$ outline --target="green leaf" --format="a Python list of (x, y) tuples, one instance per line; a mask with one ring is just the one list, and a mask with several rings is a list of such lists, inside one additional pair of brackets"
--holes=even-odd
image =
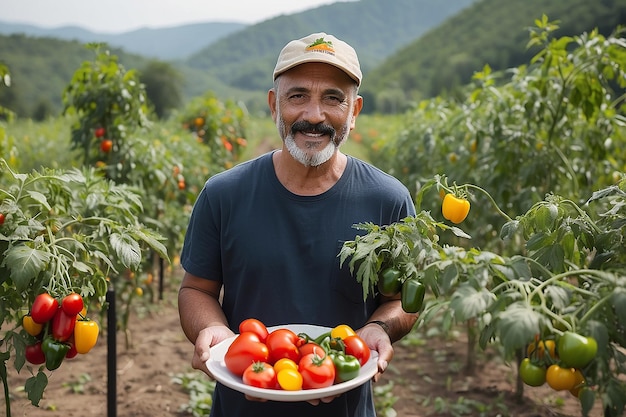
[(467, 239), (471, 239), (471, 236), (461, 229), (455, 226), (451, 226), (450, 229), (452, 231), (455, 236), (465, 238)]
[(47, 252), (31, 248), (24, 244), (20, 244), (12, 247), (5, 252), (5, 258), (2, 264), (11, 270), (11, 277), (18, 291), (24, 291), (28, 286), (31, 280), (38, 276), (41, 271), (45, 270), (51, 258), (51, 254)]
[(554, 239), (552, 235), (540, 232), (535, 234), (530, 238), (526, 244), (527, 249), (530, 251), (535, 251), (540, 249), (552, 243)]
[(626, 323), (626, 290), (619, 288), (615, 288), (614, 292), (611, 297), (611, 301), (616, 317), (616, 321), (619, 323)]
[(477, 290), (467, 283), (464, 283), (458, 288), (452, 296), (450, 304), (450, 308), (455, 312), (455, 316), (458, 321), (465, 321), (471, 318), (475, 318), (485, 313), (485, 312), (496, 299), (495, 295), (485, 288)]
[(109, 239), (110, 243), (122, 265), (127, 268), (133, 268), (138, 266), (141, 261), (141, 250), (139, 244), (129, 234), (112, 233)]
[(595, 391), (591, 389), (582, 389), (578, 397), (581, 404), (582, 414), (584, 416), (589, 416), (594, 404), (595, 400)]
[(157, 235), (148, 229), (144, 229), (142, 230), (135, 230), (134, 233), (137, 237), (148, 245), (152, 249), (162, 258), (169, 261), (169, 259), (166, 246), (162, 244), (159, 240), (160, 236)]
[(544, 319), (542, 315), (538, 313), (523, 303), (519, 302), (512, 304), (504, 311), (499, 314), (498, 331), (502, 343), (507, 351), (511, 351), (522, 348), (534, 338), (535, 334), (540, 333)]
[(25, 390), (28, 394), (28, 398), (33, 406), (38, 406), (40, 401), (43, 396), (44, 391), (48, 383), (48, 379), (45, 373), (39, 370), (38, 374), (27, 379), (25, 385)]
[(458, 270), (456, 264), (450, 262), (444, 269), (439, 281), (440, 287), (444, 293), (448, 292), (452, 287), (458, 278), (459, 276)]
[(45, 195), (39, 192), (35, 191), (29, 191), (28, 194), (31, 198), (39, 203), (43, 206), (48, 210), (51, 210), (51, 206), (48, 203), (47, 199)]
[(505, 241), (513, 238), (520, 225), (520, 222), (516, 220), (512, 221), (510, 221), (504, 224), (501, 229), (500, 234), (500, 238)]

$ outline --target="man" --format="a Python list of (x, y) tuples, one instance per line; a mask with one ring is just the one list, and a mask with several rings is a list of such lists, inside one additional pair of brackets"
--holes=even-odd
[[(342, 153), (339, 148), (354, 127), (363, 103), (358, 91), (362, 76), (356, 52), (345, 42), (324, 33), (316, 33), (288, 43), (280, 53), (273, 73), (274, 85), (268, 94), (268, 103), (283, 144), (282, 149), (268, 153), (210, 178), (199, 195), (190, 220), (181, 257), (185, 273), (179, 294), (179, 309), (182, 328), (195, 347), (192, 365), (210, 375), (205, 364), (210, 356), (210, 347), (233, 335), (242, 320), (255, 317), (268, 326), (302, 323), (331, 327), (344, 323), (354, 328), (371, 349), (378, 352), (378, 378), (393, 357), (392, 344), (411, 330), (417, 316), (403, 312), (399, 300), (371, 296), (364, 302), (362, 288), (345, 265), (340, 268), (338, 255), (343, 242), (354, 239), (358, 232), (353, 226), (358, 223), (389, 224), (416, 213), (409, 192), (399, 181), (370, 165)], [(217, 383), (211, 415), (232, 417), (247, 416), (375, 416), (371, 381), (338, 397), (301, 402), (256, 401)]]

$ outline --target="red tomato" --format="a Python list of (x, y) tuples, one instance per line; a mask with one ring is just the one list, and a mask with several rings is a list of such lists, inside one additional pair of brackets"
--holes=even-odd
[(41, 341), (34, 344), (35, 345), (26, 346), (25, 351), (25, 357), (28, 362), (34, 365), (38, 365), (44, 363), (46, 359), (41, 346)]
[(58, 308), (56, 313), (53, 318), (52, 323), (52, 335), (55, 340), (62, 342), (69, 340), (73, 333), (76, 321), (76, 315), (70, 315), (66, 313), (62, 308)]
[(113, 144), (112, 140), (108, 139), (105, 139), (101, 141), (100, 146), (101, 151), (105, 153), (109, 153), (112, 150)]
[(324, 353), (323, 356), (313, 353), (303, 356), (299, 362), (299, 371), (303, 379), (302, 389), (311, 389), (324, 388), (330, 386), (334, 383), (336, 371), (332, 359)]
[(76, 293), (70, 293), (61, 300), (61, 306), (64, 312), (69, 315), (76, 315), (81, 312), (84, 306), (83, 300), (80, 294)]
[(224, 359), (226, 367), (234, 374), (238, 376), (242, 376), (245, 370), (254, 362), (267, 362), (269, 354), (268, 347), (262, 343), (256, 334), (251, 332), (245, 332), (238, 335), (228, 349), (225, 355)]
[(345, 348), (345, 353), (353, 356), (357, 358), (362, 367), (366, 363), (367, 363), (371, 355), (370, 349), (364, 341), (357, 335), (347, 336), (343, 341)]
[(245, 369), (242, 378), (244, 384), (260, 388), (276, 389), (278, 387), (277, 376), (273, 366), (265, 362), (254, 362)]
[(323, 356), (325, 352), (323, 348), (318, 344), (313, 342), (309, 342), (299, 347), (299, 352), (301, 357), (302, 357), (311, 353), (316, 353), (321, 356)]
[(104, 127), (100, 127), (95, 129), (95, 136), (98, 138), (100, 138), (104, 136), (106, 132)]
[(38, 295), (35, 299), (31, 308), (31, 317), (35, 323), (43, 324), (47, 322), (53, 318), (58, 308), (59, 304), (57, 300), (48, 293), (43, 293)]
[(268, 335), (268, 331), (265, 325), (259, 320), (253, 318), (249, 318), (242, 321), (239, 326), (239, 333), (252, 332), (256, 334), (259, 338), (261, 342), (265, 343)]
[(302, 340), (292, 331), (285, 328), (273, 330), (267, 337), (266, 344), (269, 350), (269, 362), (272, 364), (278, 360), (285, 357), (297, 362), (300, 360), (299, 346)]
[(65, 357), (68, 359), (74, 358), (78, 354), (74, 340), (74, 339), (72, 336), (66, 343), (70, 345), (70, 348), (66, 354)]

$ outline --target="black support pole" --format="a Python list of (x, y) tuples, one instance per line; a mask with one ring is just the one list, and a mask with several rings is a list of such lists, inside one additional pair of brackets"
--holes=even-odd
[(115, 301), (115, 290), (111, 285), (106, 294), (106, 299), (108, 307), (107, 312), (107, 407), (108, 417), (117, 417), (116, 390), (116, 367), (117, 369), (116, 362), (117, 357), (116, 352), (116, 333), (117, 325)]
[(159, 257), (159, 300), (163, 300), (164, 282), (164, 259), (161, 257)]

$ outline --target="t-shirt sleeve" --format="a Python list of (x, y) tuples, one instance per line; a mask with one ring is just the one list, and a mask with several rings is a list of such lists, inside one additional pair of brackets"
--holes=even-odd
[(199, 194), (193, 209), (185, 236), (183, 247), (181, 254), (181, 264), (185, 271), (201, 278), (216, 280), (221, 280), (221, 268), (219, 242), (219, 226), (216, 220), (217, 218), (215, 211), (217, 208), (212, 206), (210, 199), (210, 189), (207, 183)]

